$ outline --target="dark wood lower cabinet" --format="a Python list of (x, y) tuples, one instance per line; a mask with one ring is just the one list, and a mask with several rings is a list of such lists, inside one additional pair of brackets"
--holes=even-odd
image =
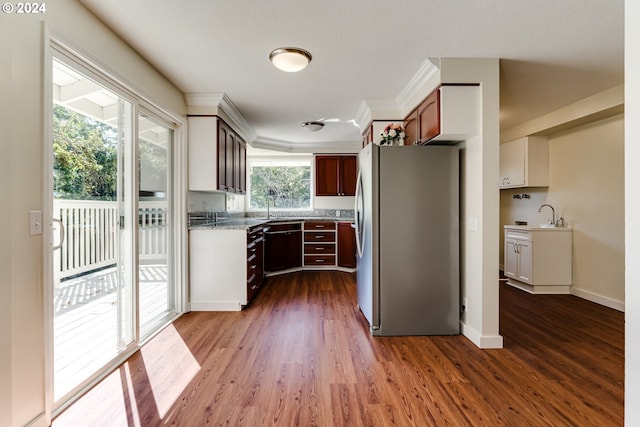
[(264, 234), (262, 226), (248, 231), (247, 236), (247, 301), (251, 300), (263, 284), (264, 278)]
[(302, 233), (300, 224), (293, 224), (298, 228), (290, 227), (285, 229), (273, 227), (265, 233), (265, 271), (270, 272), (302, 267)]
[(350, 222), (340, 222), (338, 225), (338, 260), (337, 262), (338, 266), (348, 268), (356, 268), (356, 253), (355, 230)]

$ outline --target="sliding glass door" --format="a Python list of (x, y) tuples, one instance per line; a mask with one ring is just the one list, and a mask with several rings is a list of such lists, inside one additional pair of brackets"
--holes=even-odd
[(59, 407), (113, 367), (149, 336), (176, 314), (176, 288), (174, 274), (173, 163), (172, 159), (175, 125), (145, 107), (128, 91), (82, 61), (61, 53), (52, 59), (51, 151), (50, 168), (53, 185), (47, 190), (52, 216), (50, 252), (52, 283), (46, 293), (51, 308), (52, 399), (54, 408)]
[(170, 209), (172, 198), (171, 190), (172, 152), (173, 131), (162, 123), (145, 114), (138, 114), (138, 162), (139, 166), (138, 215), (138, 248), (139, 308), (140, 330), (143, 337), (153, 330), (153, 326), (160, 320), (175, 309), (175, 294), (172, 283), (169, 279), (172, 275), (170, 259), (172, 259), (172, 218)]

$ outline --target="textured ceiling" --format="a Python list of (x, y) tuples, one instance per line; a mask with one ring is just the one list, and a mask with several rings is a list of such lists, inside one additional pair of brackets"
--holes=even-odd
[[(435, 57), (501, 58), (501, 128), (506, 129), (623, 82), (623, 0), (401, 0), (323, 0), (181, 0), (80, 0), (92, 11), (185, 93), (225, 93), (261, 140), (283, 141), (293, 145), (304, 142), (359, 141), (360, 130), (351, 123), (364, 100), (394, 100), (427, 59)], [(298, 73), (284, 73), (274, 68), (267, 59), (271, 50), (284, 46), (298, 46), (310, 51), (314, 57), (309, 67)], [(311, 133), (301, 128), (301, 122), (330, 118), (322, 132)]]

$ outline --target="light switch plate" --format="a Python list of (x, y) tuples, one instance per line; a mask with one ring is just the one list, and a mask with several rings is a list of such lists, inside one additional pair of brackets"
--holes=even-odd
[(43, 217), (42, 215), (42, 211), (34, 210), (29, 211), (29, 223), (30, 235), (38, 235), (42, 234), (42, 221)]

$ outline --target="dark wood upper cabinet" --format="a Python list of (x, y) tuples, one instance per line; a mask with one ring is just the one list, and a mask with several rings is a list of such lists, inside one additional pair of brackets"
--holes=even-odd
[(362, 146), (364, 147), (369, 144), (373, 142), (373, 134), (372, 125), (369, 125), (364, 131), (362, 135)]
[(355, 192), (357, 171), (357, 156), (349, 155), (318, 155), (315, 162), (316, 178), (316, 196), (354, 196)]
[(406, 136), (405, 145), (417, 144), (421, 145), (428, 144), (453, 144), (478, 134), (479, 130), (480, 114), (480, 90), (478, 84), (471, 83), (452, 84), (448, 83), (442, 85), (429, 94), (404, 120), (404, 124)]
[(355, 196), (357, 173), (357, 156), (341, 156), (340, 172), (341, 184), (340, 188), (342, 196)]
[(338, 195), (339, 189), (339, 157), (335, 156), (316, 156), (315, 166), (316, 170), (316, 196), (334, 196)]
[(236, 137), (236, 142), (238, 145), (238, 150), (236, 158), (235, 167), (235, 175), (236, 177), (235, 182), (237, 183), (236, 188), (236, 193), (245, 194), (247, 191), (247, 147), (244, 141), (240, 137)]
[(405, 129), (405, 145), (412, 145), (418, 141), (418, 113), (417, 108), (405, 118), (403, 125)]
[(232, 130), (227, 133), (226, 149), (225, 174), (225, 184), (228, 191), (235, 192), (236, 184), (234, 180), (235, 176), (234, 169), (235, 165), (236, 139), (236, 135)]
[(418, 142), (427, 141), (440, 134), (440, 91), (439, 89), (432, 92), (418, 108), (417, 111), (417, 117), (419, 132)]
[(246, 149), (244, 141), (237, 135), (233, 129), (221, 120), (218, 121), (218, 190), (243, 194), (246, 192)]

